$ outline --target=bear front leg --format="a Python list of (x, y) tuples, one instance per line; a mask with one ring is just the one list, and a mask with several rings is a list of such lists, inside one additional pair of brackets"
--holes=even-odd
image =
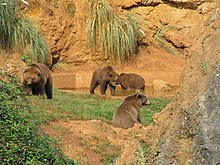
[(109, 84), (111, 93), (112, 96), (116, 95), (115, 94), (115, 88), (117, 87), (110, 85)]
[(101, 95), (105, 95), (106, 93), (107, 88), (108, 84), (106, 82), (102, 82), (100, 85), (100, 89)]
[(32, 87), (32, 94), (35, 95), (39, 95), (43, 97), (41, 98), (44, 98), (45, 90), (44, 89), (44, 85), (43, 84), (39, 84)]
[(48, 80), (45, 86), (45, 90), (47, 97), (47, 99), (52, 99), (53, 95), (52, 97), (52, 80), (50, 80), (52, 79)]
[(138, 116), (137, 120), (140, 124), (141, 122), (141, 118), (140, 109), (138, 112)]
[(22, 91), (24, 95), (30, 95), (31, 87), (30, 87), (26, 84), (22, 84)]

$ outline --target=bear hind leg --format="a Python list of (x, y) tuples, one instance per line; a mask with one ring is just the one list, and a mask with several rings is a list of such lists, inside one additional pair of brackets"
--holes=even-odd
[(110, 85), (109, 85), (112, 97), (113, 96), (115, 95), (115, 88), (117, 87)]
[(95, 92), (94, 93), (95, 88), (99, 85), (97, 83), (93, 82), (92, 82), (90, 86), (90, 94), (94, 94)]

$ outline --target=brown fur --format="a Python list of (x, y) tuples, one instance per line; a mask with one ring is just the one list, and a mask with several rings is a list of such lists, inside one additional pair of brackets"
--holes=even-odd
[(45, 92), (46, 94), (48, 99), (52, 99), (52, 78), (50, 72), (50, 70), (43, 64), (38, 63), (34, 63), (34, 64), (27, 65), (23, 70), (22, 75), (22, 83), (23, 93), (26, 95), (30, 95), (30, 93), (31, 91), (33, 95), (40, 95), (44, 96)]
[(125, 97), (123, 101), (115, 111), (113, 118), (113, 121), (118, 127), (127, 128), (133, 127), (135, 123), (141, 123), (141, 120), (140, 107), (145, 105), (149, 105), (150, 103), (148, 99), (144, 94), (139, 91), (138, 92), (133, 95), (132, 95)]
[(123, 73), (121, 73), (118, 78), (117, 83), (118, 84), (120, 84), (123, 89), (138, 89), (143, 90), (145, 87), (145, 80), (140, 75), (132, 73), (127, 74)]
[(93, 73), (90, 86), (90, 93), (93, 94), (94, 94), (94, 91), (97, 86), (100, 85), (100, 91), (103, 96), (104, 94), (105, 96), (108, 85), (109, 85), (111, 93), (111, 95), (114, 95), (116, 84), (118, 78), (118, 74), (116, 72), (113, 68), (112, 66), (104, 66), (106, 67), (101, 67), (95, 70)]

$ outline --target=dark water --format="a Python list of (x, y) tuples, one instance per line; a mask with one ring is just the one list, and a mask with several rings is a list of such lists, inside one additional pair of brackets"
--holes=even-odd
[[(172, 85), (171, 90), (167, 91), (155, 91), (153, 87), (154, 86), (147, 86), (144, 91), (141, 91), (149, 97), (153, 97), (157, 98), (159, 97), (166, 98), (170, 98), (174, 97), (179, 87), (177, 86), (173, 86)], [(115, 92), (115, 96), (125, 96), (130, 95), (135, 93), (135, 90), (124, 90), (119, 86), (118, 85)], [(66, 89), (59, 89), (62, 90), (68, 90), (80, 93), (89, 93), (89, 88), (78, 88), (70, 89), (64, 88)], [(95, 94), (101, 95), (100, 94), (100, 89), (98, 86), (95, 90)], [(105, 94), (111, 96), (110, 91), (108, 88)]]

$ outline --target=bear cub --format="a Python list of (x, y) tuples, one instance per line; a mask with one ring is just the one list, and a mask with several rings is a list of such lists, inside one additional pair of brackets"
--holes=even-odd
[(47, 99), (52, 99), (52, 78), (50, 72), (50, 71), (46, 65), (38, 63), (35, 63), (28, 65), (23, 69), (22, 76), (22, 89), (24, 94), (29, 96), (31, 91), (33, 95), (39, 95), (44, 96), (45, 92), (46, 93)]
[(145, 82), (144, 78), (139, 75), (134, 73), (130, 73), (126, 74), (125, 73), (121, 73), (118, 78), (117, 83), (118, 84), (120, 84), (123, 90), (124, 89), (137, 89), (144, 90), (145, 86)]
[(137, 91), (135, 94), (125, 97), (123, 101), (115, 111), (114, 113), (113, 120), (114, 124), (118, 127), (127, 128), (133, 127), (135, 123), (141, 123), (141, 117), (140, 110), (141, 106), (149, 105), (150, 103), (150, 102), (146, 96), (138, 90)]
[(94, 91), (97, 86), (100, 85), (100, 89), (101, 95), (105, 95), (106, 93), (107, 88), (109, 85), (110, 89), (111, 95), (114, 95), (115, 93), (116, 84), (118, 77), (118, 75), (112, 66), (106, 66), (98, 68), (93, 72), (93, 73), (90, 85), (90, 93), (93, 94), (94, 94)]

